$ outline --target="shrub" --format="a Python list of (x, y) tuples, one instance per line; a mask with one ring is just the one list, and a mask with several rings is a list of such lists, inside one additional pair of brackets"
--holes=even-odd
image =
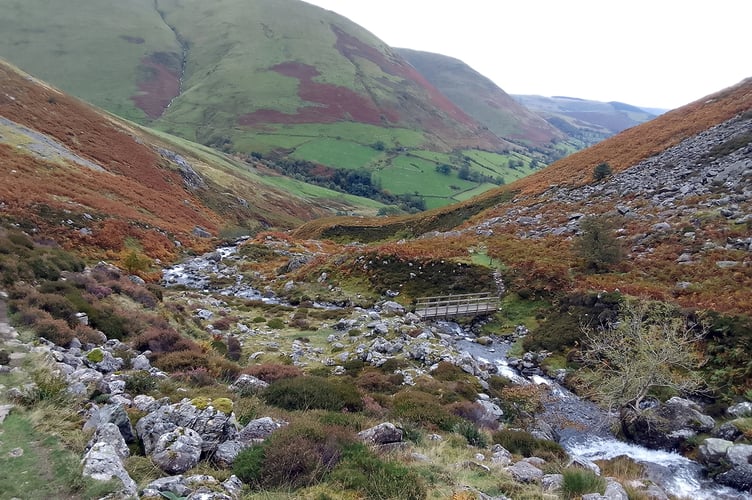
[(596, 182), (604, 179), (612, 174), (612, 170), (609, 164), (604, 162), (596, 166), (593, 171), (593, 178)]
[(227, 358), (216, 355), (210, 355), (208, 358), (208, 369), (211, 375), (217, 379), (228, 382), (233, 381), (237, 378), (241, 371), (240, 366)]
[(76, 315), (77, 311), (71, 302), (64, 297), (59, 295), (45, 293), (35, 297), (34, 301), (38, 308), (49, 313), (52, 317), (66, 321), (71, 326), (77, 323)]
[(574, 249), (576, 253), (584, 262), (586, 269), (599, 273), (608, 271), (616, 264), (622, 260), (624, 253), (620, 241), (613, 235), (613, 224), (607, 217), (588, 217), (581, 220), (580, 225), (581, 232), (574, 244)]
[(184, 350), (182, 351), (170, 352), (163, 355), (155, 362), (155, 366), (160, 369), (167, 372), (186, 371), (198, 368), (207, 368), (208, 362), (205, 356), (202, 352), (195, 350)]
[(214, 385), (216, 381), (215, 377), (204, 367), (198, 367), (200, 368), (191, 369), (172, 373), (172, 378), (182, 383), (189, 384), (194, 387), (205, 387)]
[(299, 377), (279, 380), (273, 383), (263, 391), (262, 396), (267, 403), (290, 411), (297, 410), (320, 409), (334, 411), (360, 411), (364, 407), (360, 395), (354, 386), (346, 383), (313, 376), (303, 376)]
[(453, 432), (462, 435), (466, 440), (469, 445), (481, 448), (487, 447), (487, 441), (485, 436), (473, 423), (466, 420), (463, 420), (454, 425)]
[(126, 391), (134, 395), (141, 394), (147, 394), (156, 388), (156, 380), (148, 372), (142, 371), (138, 371), (128, 376), (125, 381), (125, 387)]
[(505, 430), (496, 431), (492, 436), (492, 440), (494, 444), (499, 444), (512, 453), (526, 457), (537, 456), (541, 458), (556, 458), (560, 459), (566, 457), (566, 453), (562, 447), (553, 441), (538, 439), (525, 431)]
[(248, 367), (243, 370), (243, 373), (254, 376), (268, 383), (272, 383), (278, 380), (303, 376), (303, 372), (297, 367), (289, 365), (270, 363), (261, 363), (263, 364), (253, 365)]
[(352, 434), (340, 428), (323, 426), (312, 422), (305, 421), (288, 426), (273, 433), (264, 445), (251, 448), (238, 455), (234, 464), (233, 471), (243, 481), (260, 488), (284, 488), (293, 489), (314, 484), (322, 479), (340, 460), (344, 447), (352, 445), (354, 441)]
[(64, 320), (43, 318), (32, 327), (38, 337), (42, 337), (60, 346), (67, 347), (74, 338), (74, 332)]
[(564, 498), (569, 499), (579, 498), (583, 495), (589, 493), (597, 493), (604, 494), (606, 486), (606, 479), (597, 475), (592, 471), (579, 468), (569, 468), (562, 471), (563, 477), (561, 492)]
[(467, 375), (461, 368), (447, 361), (441, 361), (431, 373), (431, 374), (435, 379), (445, 381), (455, 381), (467, 378)]
[(284, 328), (285, 324), (281, 319), (277, 318), (273, 318), (267, 322), (267, 326), (270, 328), (275, 329), (279, 329)]
[(380, 371), (374, 370), (366, 370), (359, 375), (356, 381), (356, 385), (361, 389), (368, 392), (391, 393), (398, 391), (403, 381), (404, 377), (398, 374), (386, 374)]
[(242, 347), (240, 342), (236, 336), (230, 335), (227, 339), (227, 358), (231, 360), (236, 362), (240, 359), (242, 352)]
[(424, 392), (408, 389), (396, 394), (393, 399), (392, 406), (392, 413), (397, 417), (417, 424), (435, 427), (449, 431), (460, 419), (450, 414), (447, 409), (441, 406), (437, 398)]
[(408, 500), (421, 500), (426, 498), (427, 490), (424, 482), (418, 474), (399, 462), (382, 460), (366, 447), (359, 443), (347, 447), (341, 462), (332, 473), (331, 479), (341, 484), (343, 488), (357, 491), (366, 498)]
[(169, 327), (165, 328), (152, 326), (133, 340), (133, 344), (134, 348), (140, 351), (151, 350), (154, 355), (158, 358), (161, 354), (171, 352), (191, 350), (198, 350), (198, 346), (193, 340), (183, 337), (176, 331)]

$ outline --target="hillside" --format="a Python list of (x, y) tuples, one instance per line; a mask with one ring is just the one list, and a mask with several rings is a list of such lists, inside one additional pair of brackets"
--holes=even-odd
[[(652, 121), (627, 130), (595, 146), (567, 157), (524, 179), (456, 205), (415, 215), (378, 220), (343, 218), (315, 220), (302, 226), (294, 233), (302, 237), (320, 237), (364, 241), (388, 240), (392, 235), (422, 237), (414, 246), (439, 250), (444, 233), (465, 235), (474, 245), (489, 246), (484, 237), (501, 233), (511, 240), (504, 244), (509, 252), (523, 252), (518, 256), (505, 256), (530, 266), (525, 272), (562, 273), (538, 278), (544, 287), (612, 287), (660, 297), (672, 297), (677, 281), (695, 282), (692, 293), (677, 293), (678, 300), (688, 306), (697, 305), (742, 313), (750, 306), (749, 287), (732, 286), (746, 274), (747, 264), (725, 270), (715, 270), (701, 279), (714, 281), (712, 287), (679, 277), (692, 268), (675, 261), (688, 247), (682, 247), (681, 230), (700, 224), (714, 244), (716, 261), (746, 262), (732, 244), (727, 250), (725, 238), (749, 238), (749, 230), (743, 221), (748, 201), (744, 194), (748, 178), (743, 175), (748, 156), (744, 148), (749, 138), (745, 133), (746, 120), (735, 125), (730, 136), (718, 135), (714, 142), (706, 140), (671, 154), (670, 159), (654, 159), (703, 133), (713, 135), (714, 127), (747, 114), (752, 107), (752, 79), (665, 114)], [(569, 249), (573, 232), (567, 221), (575, 221), (585, 215), (616, 214), (621, 225), (625, 242), (652, 233), (652, 226), (666, 219), (674, 230), (655, 240), (663, 242), (657, 248), (649, 247), (654, 256), (644, 255), (624, 266), (623, 273), (571, 280), (566, 269), (578, 267)], [(742, 169), (711, 189), (698, 187), (713, 182), (708, 159)], [(728, 218), (707, 207), (719, 207), (717, 199), (725, 195), (738, 199)], [(593, 179), (594, 167), (607, 162), (614, 175), (598, 184)], [(718, 282), (734, 288), (726, 294), (718, 294)], [(538, 248), (541, 253), (536, 264), (530, 260)], [(632, 205), (645, 207), (639, 218)], [(654, 265), (663, 270), (650, 273), (645, 268)], [(672, 203), (685, 208), (676, 212)], [(701, 152), (689, 152), (690, 147)]]
[(0, 61), (0, 155), (3, 167), (0, 171), (0, 202), (3, 217), (53, 238), (70, 247), (88, 248), (94, 253), (116, 258), (128, 243), (153, 258), (172, 259), (181, 251), (174, 240), (188, 247), (208, 248), (206, 237), (245, 234), (267, 227), (289, 227), (314, 217), (344, 211), (375, 211), (379, 206), (365, 200), (292, 182), (280, 183), (273, 173), (264, 174), (209, 149), (164, 135), (159, 137), (104, 113)]
[(553, 143), (565, 139), (565, 134), (519, 103), (489, 79), (479, 73), (460, 60), (438, 54), (401, 48), (396, 50), (430, 82), (460, 108), (486, 127), (497, 136), (544, 150), (553, 150)]
[[(502, 109), (499, 117), (487, 114), (485, 120), (504, 125), (517, 145), (509, 142), (453, 102), (402, 57), (370, 33), (341, 16), (297, 0), (222, 0), (211, 5), (195, 0), (135, 0), (131, 2), (63, 0), (55, 17), (46, 15), (47, 4), (41, 0), (2, 0), (0, 56), (59, 88), (125, 118), (222, 151), (271, 160), (279, 173), (353, 194), (361, 194), (412, 210), (451, 204), (533, 172), (551, 157), (525, 144), (546, 142), (552, 130), (516, 110), (524, 123), (517, 132)], [(358, 172), (357, 180), (342, 180), (352, 171)]]
[(581, 140), (586, 146), (593, 145), (617, 133), (655, 118), (656, 114), (635, 106), (618, 102), (602, 102), (570, 97), (557, 96), (547, 97), (532, 95), (513, 95), (516, 101), (545, 119), (549, 123), (570, 137)]

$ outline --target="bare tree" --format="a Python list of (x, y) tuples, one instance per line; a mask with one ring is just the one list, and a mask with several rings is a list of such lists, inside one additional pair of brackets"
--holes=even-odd
[(684, 394), (702, 387), (703, 381), (696, 369), (702, 365), (702, 356), (697, 345), (705, 330), (700, 325), (689, 322), (667, 304), (627, 301), (622, 307), (619, 322), (597, 329), (584, 327), (583, 332), (587, 340), (583, 354), (586, 365), (584, 379), (589, 382), (592, 392), (592, 397), (611, 410), (619, 409), (622, 414), (629, 409), (639, 413), (641, 404), (654, 388), (668, 388)]

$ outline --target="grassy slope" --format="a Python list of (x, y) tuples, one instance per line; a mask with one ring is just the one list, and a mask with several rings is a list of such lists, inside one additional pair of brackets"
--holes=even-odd
[[(0, 45), (0, 57), (15, 63), (24, 70), (54, 84), (66, 92), (83, 97), (90, 102), (131, 120), (142, 120), (146, 116), (134, 104), (130, 97), (137, 93), (138, 67), (142, 58), (153, 52), (179, 52), (179, 46), (172, 32), (163, 23), (153, 8), (153, 0), (131, 0), (127, 2), (76, 0), (65, 0), (65, 7), (56, 8), (53, 16), (47, 3), (25, 0), (0, 0), (0, 31), (3, 35)], [(129, 36), (141, 38), (141, 43), (130, 42), (124, 38)]]
[(312, 221), (295, 230), (297, 234), (307, 237), (321, 236), (370, 241), (393, 238), (396, 234), (407, 230), (411, 234), (418, 235), (431, 230), (449, 230), (472, 219), (478, 221), (509, 209), (505, 203), (516, 194), (541, 195), (552, 185), (582, 186), (592, 181), (593, 168), (600, 163), (607, 162), (615, 172), (623, 170), (700, 132), (752, 108), (752, 78), (737, 85), (667, 113), (651, 121), (625, 131), (595, 146), (569, 156), (534, 174), (497, 189), (488, 191), (472, 199), (453, 205), (415, 215), (396, 218), (370, 219), (340, 218)]
[[(338, 15), (296, 0), (255, 0), (251, 2), (223, 0), (209, 4), (195, 0), (138, 0), (131, 2), (66, 0), (55, 18), (46, 15), (47, 10), (40, 0), (0, 0), (4, 13), (0, 25), (5, 36), (0, 41), (0, 54), (43, 78), (117, 114), (188, 140), (248, 153), (281, 150), (293, 157), (341, 168), (380, 169), (379, 178), (395, 176), (394, 184), (400, 184), (401, 171), (386, 169), (405, 147), (412, 153), (480, 146), (499, 151), (510, 146), (484, 131), (413, 71), (397, 54), (370, 33)], [(311, 82), (337, 86), (362, 96), (390, 117), (388, 126), (350, 121), (327, 123), (267, 123), (254, 127), (238, 126), (239, 116), (266, 108), (294, 116), (301, 109), (322, 106), (299, 97), (303, 81), (269, 69), (290, 60), (305, 63), (319, 73)], [(186, 63), (179, 94), (161, 116), (158, 115), (176, 91), (182, 55), (186, 55)], [(337, 49), (338, 37), (331, 26), (336, 26), (357, 40)], [(146, 99), (152, 107), (148, 118), (133, 99)], [(432, 198), (431, 205), (452, 203), (457, 197)], [(378, 141), (396, 152), (387, 155), (372, 146)], [(423, 192), (422, 182), (399, 191), (404, 193)], [(458, 168), (463, 163), (450, 156), (447, 162)], [(491, 186), (479, 181), (470, 188), (483, 189)], [(342, 50), (355, 50), (346, 56)]]
[(498, 136), (540, 147), (549, 147), (552, 140), (564, 138), (563, 134), (540, 117), (521, 105), (490, 80), (477, 72), (460, 60), (438, 54), (399, 48), (399, 53), (421, 72), (427, 79), (462, 109), (487, 127)]

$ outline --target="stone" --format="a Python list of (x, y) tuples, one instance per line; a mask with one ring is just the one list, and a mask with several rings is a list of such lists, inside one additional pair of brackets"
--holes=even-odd
[(743, 402), (731, 406), (726, 410), (728, 414), (738, 418), (748, 417), (752, 417), (752, 402)]
[(544, 475), (543, 471), (528, 462), (520, 461), (513, 465), (507, 467), (506, 469), (517, 482), (528, 483), (537, 482), (542, 479)]
[(563, 484), (564, 478), (563, 474), (547, 474), (542, 477), (541, 482), (541, 487), (544, 492), (554, 492), (560, 490)]
[(162, 434), (172, 431), (178, 427), (186, 427), (196, 431), (202, 437), (202, 450), (207, 453), (213, 453), (219, 444), (235, 438), (238, 434), (236, 421), (233, 414), (226, 414), (209, 405), (204, 408), (198, 408), (185, 398), (179, 403), (163, 406), (141, 418), (136, 425), (137, 432), (142, 441), (147, 454), (151, 454), (158, 440)]
[(386, 422), (360, 432), (356, 435), (359, 439), (365, 442), (379, 445), (391, 443), (401, 442), (403, 438), (403, 431), (391, 423)]
[(202, 451), (202, 440), (200, 435), (195, 431), (189, 428), (181, 427), (176, 427), (175, 429), (166, 433), (161, 435), (155, 446), (151, 457), (155, 464), (165, 472), (172, 475), (176, 474), (180, 474), (196, 466), (200, 459)]
[(609, 477), (607, 484), (603, 497), (608, 500), (629, 500), (629, 496), (624, 488), (621, 484), (610, 478)]
[(95, 444), (102, 442), (110, 445), (121, 459), (124, 459), (130, 456), (130, 451), (118, 427), (114, 423), (104, 423), (98, 427), (86, 447), (86, 451), (90, 450)]
[(131, 368), (134, 370), (144, 371), (148, 371), (152, 368), (149, 360), (144, 354), (140, 354), (131, 360)]
[(687, 439), (701, 433), (709, 433), (716, 426), (713, 418), (700, 412), (700, 406), (689, 400), (674, 397), (656, 407), (644, 410), (640, 413), (625, 415), (623, 429), (627, 437), (637, 443), (652, 449), (676, 450)]
[(0, 405), (0, 426), (4, 421), (7, 416), (8, 416), (15, 406), (11, 404), (3, 404), (5, 405)]
[(116, 425), (126, 443), (130, 443), (135, 442), (135, 437), (132, 426), (124, 407), (122, 404), (111, 404), (100, 408), (95, 408), (83, 428), (85, 430), (92, 430), (96, 431), (102, 424), (108, 423), (112, 423)]
[(500, 445), (496, 443), (491, 449), (492, 454), (491, 458), (491, 462), (503, 466), (507, 466), (511, 463), (512, 459), (512, 454), (507, 450)]
[(699, 447), (698, 454), (699, 452), (699, 460), (705, 464), (719, 464), (721, 460), (725, 457), (728, 450), (734, 444), (730, 441), (716, 438), (706, 438)]
[(721, 484), (743, 491), (752, 491), (752, 465), (747, 465), (737, 466), (716, 476), (715, 481)]
[(192, 232), (193, 235), (199, 238), (210, 238), (213, 236), (207, 230), (199, 226), (195, 226)]
[(727, 449), (726, 454), (727, 461), (733, 466), (747, 466), (752, 465), (752, 445), (746, 444), (734, 444)]
[(274, 419), (270, 417), (263, 417), (250, 421), (238, 434), (237, 439), (242, 442), (249, 442), (253, 440), (261, 439), (262, 440), (267, 438), (275, 431), (289, 424), (283, 420)]
[(258, 392), (268, 387), (268, 383), (256, 377), (246, 374), (241, 374), (229, 388), (231, 390), (243, 394), (250, 394)]
[(405, 313), (405, 308), (400, 304), (394, 301), (386, 301), (381, 305), (381, 309), (384, 314), (391, 315), (403, 316)]
[(122, 485), (122, 492), (128, 495), (137, 496), (137, 486), (124, 467), (122, 461), (117, 452), (111, 445), (104, 442), (98, 442), (86, 453), (82, 461), (83, 465), (83, 475), (99, 481), (109, 481), (114, 479), (119, 480)]

